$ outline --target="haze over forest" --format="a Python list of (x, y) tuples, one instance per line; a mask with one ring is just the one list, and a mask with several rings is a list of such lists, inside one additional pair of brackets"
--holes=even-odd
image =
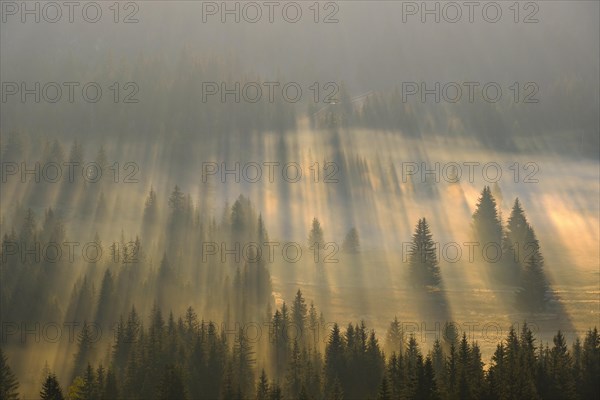
[(71, 9), (62, 2), (1, 1), (0, 205), (0, 399), (468, 399), (597, 398), (600, 369), (600, 337), (597, 332), (600, 288), (600, 88), (599, 3), (594, 1), (480, 2), (472, 9), (460, 2), (344, 1), (326, 2), (202, 2), (186, 1), (80, 2)]

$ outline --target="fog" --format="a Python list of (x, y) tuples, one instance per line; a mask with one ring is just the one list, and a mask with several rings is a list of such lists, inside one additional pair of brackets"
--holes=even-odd
[[(36, 398), (49, 371), (55, 373), (65, 395), (84, 378), (86, 364), (115, 371), (120, 397), (133, 398), (128, 373), (135, 351), (119, 353), (119, 320), (127, 322), (133, 306), (151, 336), (160, 311), (165, 324), (165, 343), (183, 328), (188, 307), (194, 308), (200, 328), (210, 321), (231, 337), (225, 345), (234, 365), (240, 354), (235, 326), (259, 325), (264, 331), (252, 345), (253, 364), (246, 370), (232, 374), (243, 398), (252, 398), (261, 369), (293, 399), (297, 395), (277, 346), (268, 338), (275, 312), (293, 304), (298, 290), (319, 319), (318, 338), (304, 334), (299, 342), (323, 382), (304, 381), (309, 398), (331, 398), (335, 386), (328, 370), (331, 327), (363, 322), (377, 334), (386, 362), (398, 347), (388, 340), (391, 320), (401, 320), (405, 343), (413, 333), (425, 356), (452, 321), (478, 345), (486, 372), (499, 342), (526, 321), (541, 344), (552, 343), (557, 330), (564, 332), (569, 346), (597, 324), (599, 314), (600, 170), (600, 89), (599, 3), (594, 1), (482, 2), (471, 8), (464, 2), (335, 1), (331, 2), (222, 2), (156, 1), (79, 3), (71, 10), (63, 2), (3, 2), (0, 28), (2, 99), (0, 111), (2, 278), (2, 350), (18, 380), (21, 398)], [(191, 339), (182, 334), (160, 359), (142, 358), (162, 372), (163, 364), (181, 367), (187, 398), (227, 398), (228, 391), (194, 385)], [(426, 219), (437, 254), (435, 266), (414, 257), (421, 217)], [(82, 327), (91, 322), (102, 334), (89, 348), (82, 346)], [(516, 228), (515, 201), (517, 197), (527, 221)], [(525, 256), (510, 245), (523, 240), (533, 245)], [(346, 398), (351, 398), (352, 379), (340, 378)], [(486, 188), (490, 187), (494, 212), (486, 215)], [(481, 249), (489, 242), (498, 250), (498, 261)], [(368, 382), (354, 396), (376, 396)], [(159, 396), (145, 385), (136, 397)], [(417, 268), (440, 270), (424, 279)], [(49, 243), (58, 243), (62, 253), (58, 258)], [(149, 370), (147, 380), (162, 379)]]

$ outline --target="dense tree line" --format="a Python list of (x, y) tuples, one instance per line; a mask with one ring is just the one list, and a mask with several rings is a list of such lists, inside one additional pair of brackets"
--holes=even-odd
[[(277, 330), (306, 314), (306, 308), (301, 306), (302, 295), (299, 291), (290, 314), (284, 306), (273, 314), (271, 346), (281, 351), (281, 363), (267, 373), (260, 355), (255, 352), (256, 344), (241, 331), (234, 333), (219, 330), (215, 323), (199, 320), (192, 308), (175, 320), (172, 313), (165, 322), (159, 309), (152, 310), (148, 325), (144, 325), (133, 309), (115, 339), (109, 366), (87, 364), (70, 382), (68, 388), (62, 389), (54, 373), (48, 373), (39, 393), (43, 400), (186, 399), (376, 399), (583, 399), (599, 398), (600, 390), (596, 380), (600, 369), (600, 336), (596, 328), (587, 332), (582, 343), (578, 338), (569, 350), (561, 331), (554, 336), (552, 345), (539, 343), (526, 322), (519, 333), (512, 327), (506, 338), (499, 344), (488, 366), (484, 368), (478, 343), (468, 339), (465, 332), (460, 339), (444, 337), (436, 340), (429, 352), (423, 353), (414, 334), (401, 341), (395, 350), (385, 354), (373, 329), (369, 330), (364, 323), (349, 324), (343, 333), (336, 323), (328, 330), (323, 352), (320, 345), (303, 336), (291, 339)], [(6, 357), (2, 355), (0, 362), (0, 391), (3, 399), (18, 399), (18, 384), (8, 365)]]
[[(496, 150), (515, 150), (517, 141), (522, 137), (532, 135), (542, 137), (556, 136), (568, 140), (562, 132), (570, 130), (575, 123), (585, 132), (584, 136), (597, 148), (598, 138), (593, 132), (594, 123), (592, 110), (582, 104), (580, 110), (587, 109), (576, 121), (568, 118), (569, 122), (565, 122), (563, 109), (571, 107), (563, 98), (558, 98), (552, 106), (553, 113), (541, 114), (541, 110), (533, 108), (527, 103), (516, 103), (508, 96), (498, 102), (489, 103), (480, 99), (468, 101), (464, 98), (455, 102), (442, 100), (434, 101), (433, 82), (424, 82), (431, 91), (427, 97), (427, 102), (422, 100), (422, 91), (409, 95), (410, 91), (397, 86), (388, 91), (368, 92), (356, 97), (349, 96), (347, 89), (342, 85), (334, 103), (328, 107), (320, 109), (310, 103), (309, 112), (313, 125), (323, 128), (355, 128), (378, 129), (401, 133), (407, 137), (426, 137), (432, 132), (438, 132), (449, 137), (475, 137), (479, 142)], [(577, 102), (582, 101), (581, 94), (585, 90), (583, 82), (577, 78), (556, 83), (549, 88), (550, 93), (580, 93), (573, 96)], [(579, 149), (582, 152), (592, 156), (593, 150)]]

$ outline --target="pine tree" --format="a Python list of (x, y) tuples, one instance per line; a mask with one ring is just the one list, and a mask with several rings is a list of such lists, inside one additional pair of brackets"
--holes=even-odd
[(386, 337), (386, 351), (390, 353), (395, 352), (401, 352), (404, 345), (403, 340), (404, 342), (403, 336), (402, 329), (398, 320), (396, 316), (395, 316), (388, 329)]
[(485, 380), (483, 367), (484, 365), (481, 358), (481, 354), (480, 349), (477, 343), (473, 343), (471, 346), (471, 355), (470, 359), (468, 363), (467, 372), (468, 378), (470, 382), (470, 394), (472, 398), (477, 399), (481, 398), (485, 392)]
[(109, 369), (106, 374), (105, 384), (102, 391), (101, 400), (109, 400), (118, 399), (119, 397), (118, 387), (115, 375), (113, 371)]
[(43, 385), (41, 390), (40, 395), (41, 400), (64, 400), (63, 394), (59, 384), (54, 374), (50, 374), (46, 379)]
[(325, 243), (323, 230), (320, 223), (316, 217), (313, 218), (311, 230), (310, 229), (308, 240), (308, 248), (316, 248), (325, 249)]
[(384, 376), (379, 387), (378, 395), (377, 396), (377, 400), (392, 400), (391, 394), (387, 378)]
[(519, 368), (520, 372), (519, 377), (519, 385), (521, 389), (521, 396), (533, 399), (539, 397), (536, 388), (534, 375), (536, 366), (535, 345), (535, 339), (526, 321), (523, 325), (519, 339)]
[(388, 375), (391, 388), (391, 394), (394, 399), (400, 398), (404, 384), (405, 379), (404, 370), (404, 363), (401, 353), (398, 357), (394, 351), (390, 358), (387, 369), (387, 375)]
[(264, 369), (262, 369), (257, 386), (256, 391), (256, 395), (255, 399), (258, 400), (269, 400), (269, 385), (266, 374)]
[[(473, 229), (475, 238), (479, 241), (480, 248), (483, 248), (490, 243), (497, 245), (497, 248), (500, 248), (502, 240), (502, 228), (498, 213), (496, 202), (491, 193), (489, 186), (485, 186), (478, 201), (473, 217)], [(491, 256), (483, 258), (494, 261), (494, 257)], [(499, 259), (500, 254), (498, 254)]]
[(328, 388), (327, 392), (330, 393), (335, 389), (336, 381), (339, 386), (340, 373), (344, 365), (344, 358), (345, 348), (343, 339), (338, 325), (335, 323), (329, 337), (325, 352), (325, 375), (326, 383)]
[(404, 391), (405, 396), (412, 398), (417, 396), (419, 379), (418, 372), (419, 374), (419, 367), (422, 366), (422, 355), (415, 337), (413, 333), (409, 338), (404, 357), (405, 371), (406, 377)]
[[(184, 194), (177, 185), (176, 185), (168, 200), (168, 204), (171, 210), (170, 221), (171, 226), (173, 229), (182, 228), (184, 223), (186, 210), (187, 206), (186, 202), (186, 198)], [(177, 234), (174, 238), (180, 238)]]
[(506, 398), (503, 396), (504, 390), (505, 375), (506, 375), (504, 360), (505, 360), (505, 348), (502, 342), (497, 345), (496, 350), (492, 357), (490, 367), (487, 376), (487, 382), (488, 390), (486, 398), (495, 399)]
[(435, 377), (436, 377), (437, 387), (440, 391), (440, 392), (444, 392), (444, 386), (446, 378), (445, 357), (440, 339), (436, 339), (433, 345), (430, 356), (432, 363), (433, 372)]
[[(148, 195), (145, 202), (144, 207), (144, 213), (143, 217), (144, 223), (148, 226), (152, 225), (156, 221), (157, 211), (158, 213), (157, 206), (156, 193), (152, 187), (151, 187)], [(179, 200), (174, 198), (174, 202)]]
[(433, 367), (431, 358), (427, 356), (424, 363), (419, 363), (417, 394), (416, 398), (426, 400), (433, 400), (438, 398), (438, 391)]
[(302, 363), (300, 357), (300, 352), (297, 339), (296, 341), (295, 339), (292, 348), (292, 352), (290, 358), (287, 369), (287, 374), (285, 384), (285, 389), (286, 397), (294, 398), (300, 391), (302, 386)]
[(414, 284), (422, 286), (438, 286), (441, 280), (436, 252), (436, 248), (431, 235), (430, 230), (425, 218), (419, 220), (413, 237), (413, 241), (410, 249), (409, 258), (409, 266), (412, 279)]
[(360, 251), (360, 242), (358, 232), (356, 228), (352, 227), (347, 233), (343, 242), (342, 246), (342, 250), (347, 253), (352, 254), (358, 254)]
[(588, 331), (584, 339), (582, 351), (582, 384), (580, 387), (582, 398), (592, 399), (600, 398), (600, 388), (597, 382), (598, 376), (600, 376), (600, 336), (596, 327), (592, 330)]
[(99, 400), (99, 389), (97, 386), (96, 377), (92, 366), (88, 363), (85, 374), (83, 378), (83, 385), (81, 389), (82, 398), (85, 400)]
[(112, 308), (113, 297), (114, 293), (114, 285), (113, 278), (112, 274), (107, 267), (102, 282), (98, 300), (95, 322), (104, 328), (108, 323), (108, 319), (109, 313)]
[(383, 376), (385, 376), (385, 362), (384, 355), (379, 346), (378, 341), (376, 338), (374, 329), (370, 333), (365, 354), (364, 355), (364, 362), (361, 363), (366, 372), (363, 375), (365, 390), (368, 393), (374, 393), (376, 390)]
[(254, 373), (252, 367), (255, 361), (253, 358), (254, 353), (250, 344), (244, 334), (242, 328), (240, 328), (234, 347), (233, 357), (234, 363), (234, 376), (238, 384), (241, 393), (243, 397), (248, 395), (252, 391), (254, 379)]
[(559, 330), (557, 334), (553, 339), (554, 346), (550, 352), (550, 375), (551, 393), (560, 393), (561, 397), (568, 399), (575, 397), (575, 391), (574, 380), (572, 374), (572, 359), (568, 351), (564, 336)]
[(291, 308), (292, 320), (295, 329), (298, 333), (299, 340), (303, 344), (307, 344), (307, 337), (308, 333), (306, 328), (307, 322), (307, 312), (308, 312), (306, 303), (302, 295), (302, 292), (298, 289)]
[(9, 365), (8, 366), (8, 361), (1, 348), (0, 349), (0, 399), (11, 400), (17, 400), (19, 396), (18, 391), (19, 384)]
[(308, 341), (312, 349), (314, 353), (319, 349), (320, 341), (320, 335), (321, 329), (319, 322), (318, 314), (313, 302), (311, 302), (309, 310), (308, 326), (309, 330), (308, 335), (309, 340)]
[(75, 362), (73, 372), (73, 378), (83, 373), (86, 366), (92, 354), (94, 338), (89, 324), (85, 321), (84, 321), (82, 329), (78, 336), (77, 340), (78, 344), (78, 351), (75, 357)]
[(451, 343), (448, 355), (446, 362), (446, 376), (445, 387), (446, 393), (448, 397), (453, 399), (458, 397), (458, 358), (456, 353), (456, 349), (454, 343)]
[(511, 213), (507, 222), (507, 228), (505, 242), (503, 246), (507, 251), (506, 257), (508, 262), (508, 256), (512, 256), (513, 260), (518, 265), (523, 265), (527, 259), (528, 255), (532, 254), (529, 242), (530, 238), (530, 227), (518, 197), (514, 203)]

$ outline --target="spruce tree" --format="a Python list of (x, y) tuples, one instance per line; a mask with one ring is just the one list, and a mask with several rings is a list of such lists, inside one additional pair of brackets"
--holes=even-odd
[(323, 230), (320, 223), (316, 217), (313, 219), (311, 229), (309, 233), (308, 242), (308, 248), (318, 248), (322, 249), (325, 247), (325, 243)]
[(255, 399), (258, 400), (269, 400), (269, 385), (266, 374), (264, 369), (262, 369), (257, 386), (256, 391), (256, 395)]
[(413, 235), (413, 239), (409, 254), (409, 263), (410, 273), (414, 284), (421, 286), (438, 286), (441, 280), (436, 251), (436, 246), (432, 239), (432, 235), (430, 232), (429, 226), (425, 218), (419, 220)]
[(17, 400), (19, 396), (18, 391), (19, 384), (9, 365), (8, 366), (8, 361), (1, 348), (0, 349), (0, 399), (13, 400)]
[(353, 227), (347, 232), (344, 240), (342, 245), (342, 249), (345, 253), (352, 254), (358, 254), (360, 251), (360, 241), (357, 229)]
[(589, 330), (584, 338), (582, 350), (582, 384), (580, 387), (580, 392), (583, 398), (600, 398), (600, 387), (598, 384), (597, 380), (600, 375), (600, 336), (596, 327), (592, 330)]
[(302, 295), (302, 292), (298, 289), (292, 305), (291, 313), (292, 315), (292, 322), (294, 325), (294, 329), (298, 332), (299, 338), (300, 343), (305, 344), (307, 343), (307, 337), (308, 333), (306, 328), (307, 322), (307, 306), (305, 300)]
[(549, 370), (551, 389), (551, 393), (560, 393), (561, 397), (568, 399), (575, 398), (575, 387), (572, 372), (572, 358), (568, 351), (565, 338), (561, 331), (558, 331), (557, 335), (554, 336), (553, 341), (554, 345), (550, 352), (550, 372)]
[(65, 400), (63, 395), (62, 390), (54, 374), (49, 374), (44, 383), (40, 392), (40, 396), (41, 400)]
[[(343, 339), (339, 327), (336, 322), (334, 325), (329, 337), (325, 352), (325, 376), (327, 388), (326, 392), (330, 393), (334, 393), (335, 386), (340, 384), (339, 380), (340, 376), (339, 375), (343, 368), (344, 364), (344, 358), (345, 348)], [(341, 394), (341, 389), (337, 393), (337, 394)]]
[(393, 322), (391, 322), (387, 332), (385, 348), (387, 352), (391, 353), (396, 352), (401, 352), (404, 344), (403, 341), (403, 336), (402, 329), (398, 320), (395, 316)]
[[(481, 249), (491, 244), (500, 249), (502, 240), (502, 228), (498, 213), (496, 202), (491, 193), (489, 186), (485, 186), (478, 201), (473, 217), (473, 229), (475, 238), (479, 243)], [(486, 260), (495, 260), (490, 254), (489, 258), (485, 257)]]
[(119, 393), (115, 375), (113, 371), (109, 369), (106, 374), (105, 384), (103, 390), (102, 388), (101, 400), (110, 400), (119, 398)]
[(377, 400), (392, 400), (391, 393), (389, 386), (388, 379), (384, 376), (379, 387), (378, 395), (377, 396)]

